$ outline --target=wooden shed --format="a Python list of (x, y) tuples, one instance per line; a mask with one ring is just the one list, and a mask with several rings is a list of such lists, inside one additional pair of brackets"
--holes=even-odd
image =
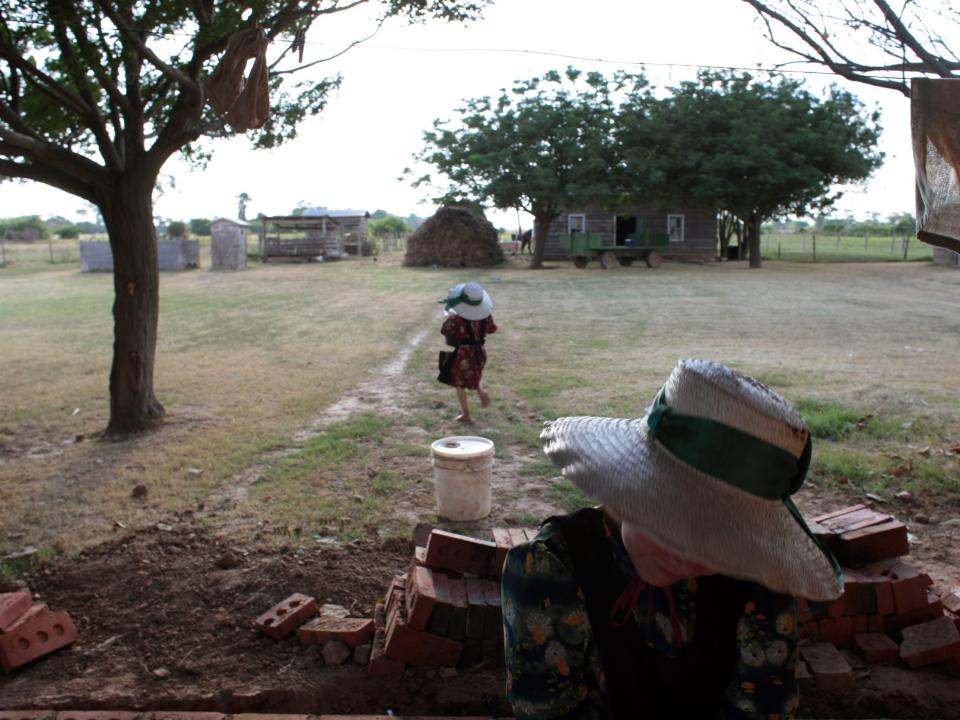
[(344, 253), (351, 255), (361, 255), (363, 244), (368, 238), (368, 226), (371, 215), (367, 211), (351, 209), (339, 210), (332, 210), (324, 208), (308, 208), (303, 213), (303, 217), (321, 217), (325, 216), (336, 220), (341, 226), (344, 238)]
[(615, 247), (626, 245), (628, 236), (641, 237), (648, 233), (665, 234), (669, 235), (669, 245), (660, 252), (663, 257), (670, 259), (712, 260), (717, 257), (716, 210), (686, 208), (668, 211), (642, 206), (628, 206), (613, 211), (598, 207), (591, 207), (562, 214), (550, 225), (545, 242), (544, 259), (563, 260), (570, 259), (568, 251), (562, 248), (561, 236), (576, 232), (584, 232), (601, 235), (603, 245)]
[[(161, 240), (157, 242), (158, 260), (158, 270), (163, 271), (180, 271), (197, 268), (199, 264), (199, 241), (180, 238)], [(81, 241), (80, 249), (81, 272), (112, 272), (114, 268), (113, 258), (109, 243), (105, 241)]]
[(337, 259), (346, 257), (346, 240), (342, 223), (329, 215), (304, 215), (295, 216), (261, 216), (260, 240), (263, 252), (263, 261), (267, 262), (271, 259), (279, 259), (308, 261)]
[(248, 238), (250, 223), (242, 220), (223, 218), (218, 218), (211, 223), (211, 269), (218, 270), (237, 270), (246, 268), (246, 261)]

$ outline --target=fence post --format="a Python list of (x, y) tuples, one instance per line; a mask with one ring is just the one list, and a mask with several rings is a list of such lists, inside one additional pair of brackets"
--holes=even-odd
[(813, 262), (816, 262), (816, 236), (815, 232), (812, 236), (812, 252)]
[(50, 265), (54, 263), (53, 249), (52, 244), (52, 237), (48, 237), (48, 245), (49, 261)]
[(805, 254), (807, 244), (807, 240), (805, 235), (803, 235), (802, 238), (802, 252), (804, 252)]
[(5, 250), (6, 238), (6, 234), (5, 232), (1, 238), (0, 236), (0, 267), (6, 267), (7, 262), (6, 261)]
[(782, 243), (778, 241), (778, 246), (777, 259), (780, 260), (781, 258)]
[(840, 238), (839, 234), (837, 234), (836, 239), (836, 248), (839, 252), (840, 246)]
[(891, 241), (890, 254), (893, 254), (895, 251), (895, 242), (896, 238), (893, 234), (891, 237)]
[(906, 261), (908, 257), (909, 236), (905, 236), (903, 240), (903, 260)]
[(866, 234), (864, 237), (864, 253), (867, 254), (868, 250), (868, 242), (869, 238)]

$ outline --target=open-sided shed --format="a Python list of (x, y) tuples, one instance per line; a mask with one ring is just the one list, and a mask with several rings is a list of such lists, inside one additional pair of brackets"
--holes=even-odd
[(263, 251), (264, 262), (277, 258), (294, 259), (309, 261), (321, 258), (325, 260), (338, 259), (346, 256), (344, 228), (340, 221), (328, 215), (319, 215), (313, 216), (301, 215), (299, 216), (261, 216), (260, 238)]

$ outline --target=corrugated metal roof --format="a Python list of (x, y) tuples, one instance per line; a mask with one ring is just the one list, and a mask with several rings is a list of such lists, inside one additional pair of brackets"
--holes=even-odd
[(321, 216), (325, 215), (331, 217), (369, 217), (369, 212), (362, 210), (347, 209), (343, 210), (333, 210), (317, 207), (319, 208), (308, 208), (303, 211), (303, 216)]

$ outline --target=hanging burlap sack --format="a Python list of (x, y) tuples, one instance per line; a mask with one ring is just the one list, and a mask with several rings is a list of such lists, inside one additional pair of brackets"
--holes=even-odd
[(960, 252), (960, 79), (925, 79), (913, 79), (911, 86), (911, 118), (914, 156), (917, 179), (917, 216), (918, 238), (927, 243)]
[[(212, 108), (218, 113), (226, 116), (227, 122), (235, 132), (245, 132), (252, 128), (260, 128), (265, 122), (269, 113), (269, 90), (266, 51), (268, 41), (262, 28), (250, 28), (231, 37), (223, 55), (206, 84), (206, 94)], [(243, 72), (247, 62), (251, 57), (255, 59), (250, 75), (244, 83)]]

